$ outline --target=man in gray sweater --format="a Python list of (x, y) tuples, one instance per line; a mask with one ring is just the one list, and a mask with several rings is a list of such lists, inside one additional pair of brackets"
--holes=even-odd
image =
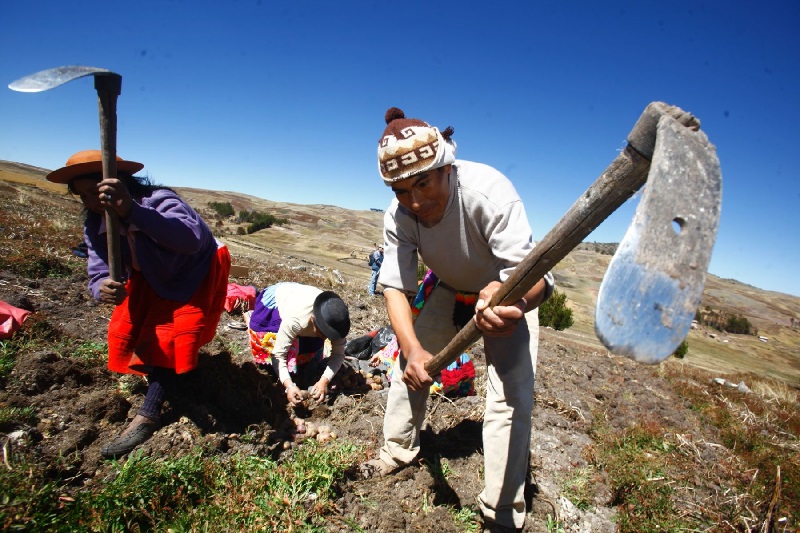
[[(420, 433), (432, 379), (423, 366), (452, 339), (467, 320), (474, 320), (484, 337), (488, 379), (483, 434), (485, 457), (485, 486), (478, 499), (486, 531), (514, 531), (525, 524), (524, 485), (528, 468), (534, 381), (538, 346), (538, 316), (535, 309), (553, 293), (552, 274), (539, 281), (521, 300), (489, 308), (487, 303), (500, 285), (534, 245), (524, 206), (510, 181), (496, 169), (483, 164), (455, 159), (456, 146), (450, 127), (442, 132), (419, 119), (407, 119), (401, 110), (391, 107), (384, 116), (387, 126), (379, 142), (378, 153), (380, 176), (396, 195), (384, 217), (385, 256), (379, 279), (384, 291), (389, 318), (401, 348), (399, 364), (395, 365), (384, 422), (384, 443), (378, 458), (363, 464), (365, 475), (386, 475), (412, 462), (419, 452)], [(420, 258), (440, 280), (419, 309), (408, 302), (418, 289), (418, 262)]]

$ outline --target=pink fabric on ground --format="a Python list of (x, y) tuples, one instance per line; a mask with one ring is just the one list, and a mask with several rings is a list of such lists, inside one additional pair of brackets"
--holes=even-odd
[(0, 339), (9, 339), (13, 334), (24, 322), (30, 313), (29, 311), (15, 307), (1, 300), (0, 301)]
[(227, 296), (225, 302), (225, 310), (229, 313), (240, 306), (242, 306), (242, 311), (252, 310), (255, 306), (256, 290), (254, 286), (244, 286), (233, 283), (229, 283), (227, 286)]

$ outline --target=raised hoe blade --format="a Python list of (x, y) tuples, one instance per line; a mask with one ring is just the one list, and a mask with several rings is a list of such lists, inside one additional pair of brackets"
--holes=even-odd
[(658, 363), (671, 355), (686, 337), (701, 300), (706, 273), (716, 236), (721, 206), (721, 172), (715, 148), (701, 131), (691, 131), (667, 115), (659, 119), (653, 159), (642, 197), (633, 220), (609, 266), (599, 291), (594, 325), (598, 337), (611, 352), (645, 363)]
[(106, 73), (113, 74), (110, 70), (106, 69), (86, 66), (64, 66), (55, 68), (43, 70), (29, 75), (12, 82), (7, 86), (13, 90), (23, 92), (41, 92), (54, 88), (71, 81), (86, 76)]

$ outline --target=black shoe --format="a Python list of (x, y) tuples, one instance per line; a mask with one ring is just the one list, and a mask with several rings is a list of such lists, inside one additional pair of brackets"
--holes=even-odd
[(115, 440), (101, 449), (101, 455), (107, 459), (114, 459), (126, 455), (136, 447), (146, 441), (159, 429), (160, 425), (159, 420), (146, 417), (142, 415), (137, 415), (125, 431)]
[(483, 530), (482, 528), (483, 533), (512, 533), (521, 532), (523, 528), (518, 528), (497, 523), (491, 520), (484, 519)]

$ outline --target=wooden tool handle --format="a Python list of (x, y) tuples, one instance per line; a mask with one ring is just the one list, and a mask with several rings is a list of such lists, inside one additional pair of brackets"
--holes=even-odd
[[(116, 105), (118, 96), (121, 91), (121, 76), (110, 73), (95, 75), (95, 87), (98, 94), (103, 176), (103, 180), (117, 177), (116, 150), (116, 138), (117, 126)], [(109, 206), (105, 211), (106, 231), (110, 280), (121, 281), (121, 259), (119, 241), (119, 222), (117, 213)]]
[[(490, 300), (489, 306), (516, 302), (579, 244), (601, 223), (637, 191), (646, 181), (651, 161), (642, 154), (653, 154), (658, 117), (667, 112), (685, 126), (694, 129), (699, 128), (699, 121), (693, 116), (676, 107), (658, 101), (649, 104), (637, 122), (628, 138), (628, 144), (601, 175), (577, 200), (563, 217), (519, 264)], [(466, 349), (480, 337), (480, 332), (472, 319), (441, 351), (425, 364), (425, 370), (432, 376), (440, 372), (459, 357)]]

